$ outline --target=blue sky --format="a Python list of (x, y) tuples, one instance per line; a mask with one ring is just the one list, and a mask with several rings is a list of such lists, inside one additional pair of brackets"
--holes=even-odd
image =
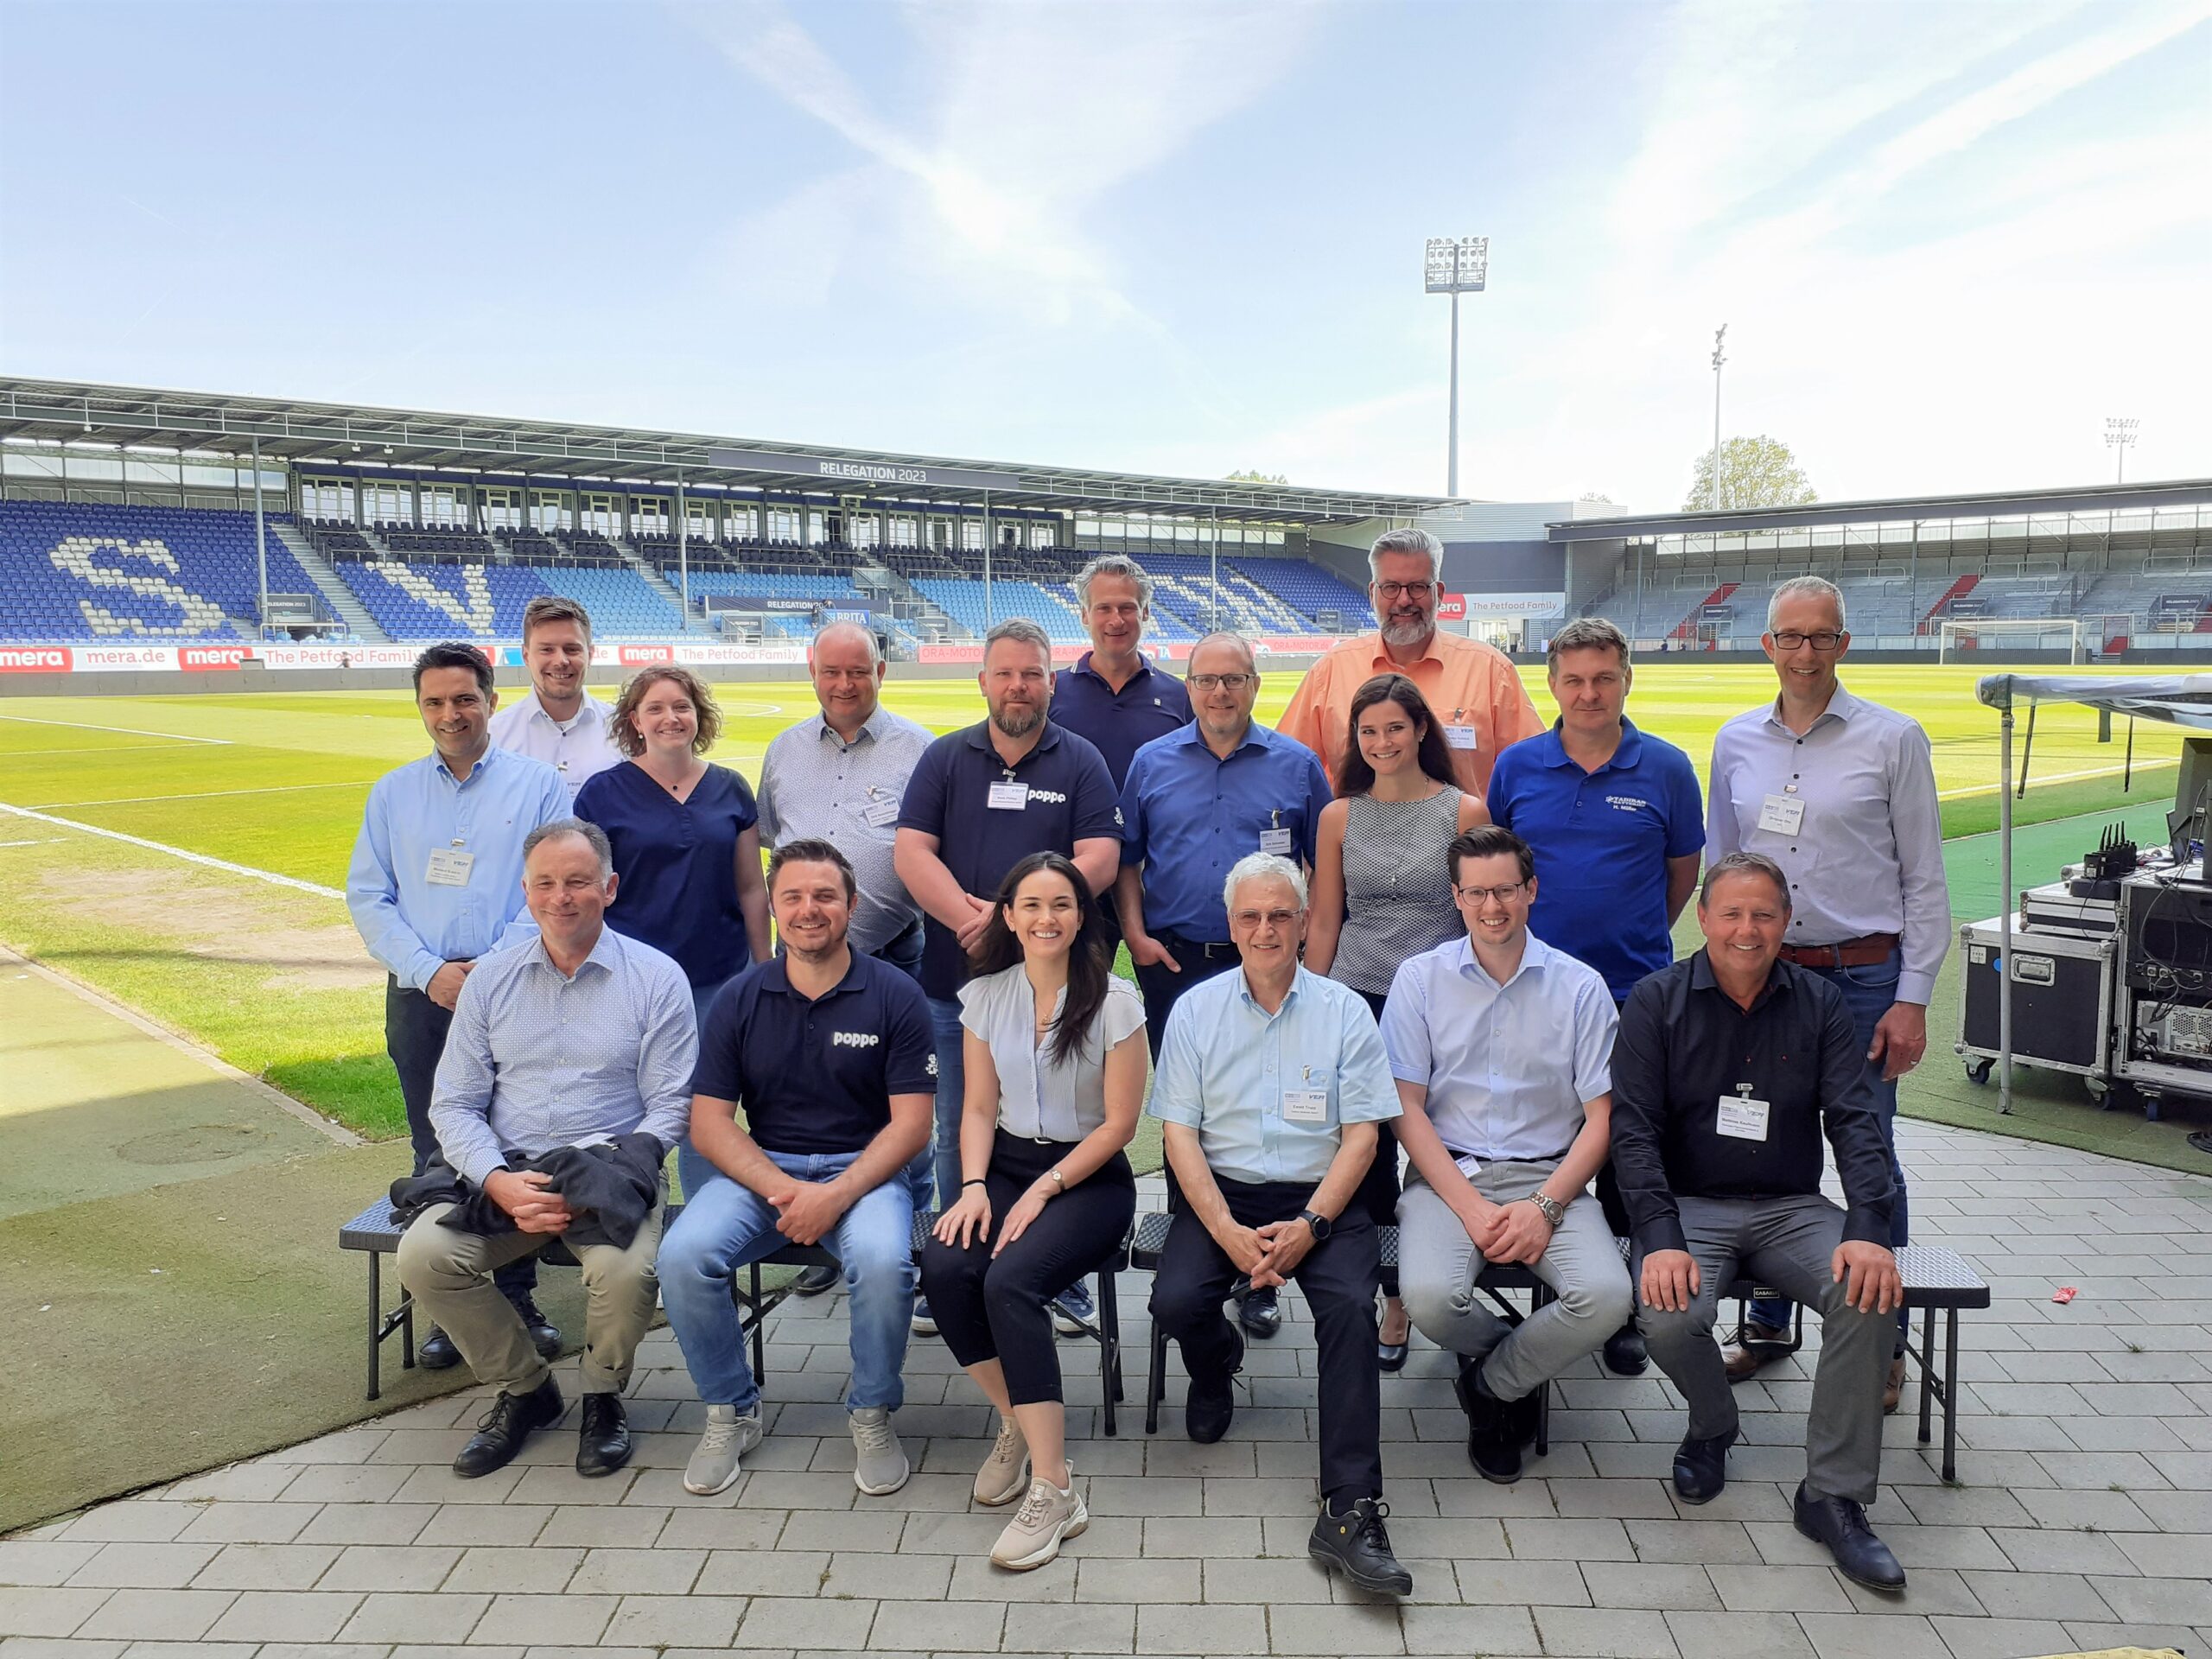
[(105, 0), (0, 0), (0, 369), (23, 373), (1208, 475), (1255, 466), (1311, 484), (1441, 492), (1447, 302), (1420, 291), (1424, 236), (1489, 234), (1491, 291), (1463, 302), (1462, 490), (1497, 499), (1554, 499), (1592, 489), (1637, 508), (1677, 505), (1712, 427), (1711, 332), (1729, 324), (1724, 429), (1783, 437), (1827, 499), (2074, 483), (2110, 477), (2104, 417), (2141, 419), (2131, 478), (2212, 473), (2212, 0), (1516, 5), (1350, 3), (107, 3)]

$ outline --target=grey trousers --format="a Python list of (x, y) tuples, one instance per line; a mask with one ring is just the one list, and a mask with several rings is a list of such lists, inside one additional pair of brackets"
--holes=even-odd
[[(508, 1393), (530, 1393), (547, 1379), (550, 1368), (538, 1355), (514, 1306), (494, 1287), (492, 1275), (498, 1268), (534, 1255), (551, 1242), (550, 1236), (515, 1231), (487, 1236), (460, 1231), (438, 1224), (451, 1205), (440, 1205), (425, 1211), (403, 1234), (397, 1257), (401, 1282), (431, 1320), (448, 1333), (480, 1381)], [(626, 1250), (606, 1243), (571, 1247), (582, 1268), (587, 1301), (581, 1385), (584, 1393), (620, 1393), (629, 1378), (635, 1352), (655, 1313), (658, 1287), (655, 1268), (665, 1209), (665, 1190)]]
[[(1399, 1279), (1402, 1297), (1413, 1325), (1438, 1345), (1481, 1362), (1484, 1385), (1502, 1400), (1529, 1395), (1581, 1357), (1596, 1351), (1630, 1316), (1632, 1292), (1615, 1243), (1595, 1198), (1580, 1193), (1567, 1205), (1562, 1224), (1531, 1270), (1557, 1297), (1516, 1326), (1483, 1304), (1474, 1285), (1485, 1263), (1458, 1216), (1416, 1173), (1411, 1173), (1399, 1199)], [(1529, 1198), (1557, 1168), (1555, 1162), (1484, 1165), (1470, 1182), (1484, 1198), (1500, 1205)]]
[[(1824, 1197), (1806, 1195), (1753, 1199), (1679, 1198), (1681, 1224), (1701, 1281), (1690, 1309), (1676, 1313), (1643, 1306), (1637, 1315), (1652, 1357), (1688, 1402), (1690, 1437), (1710, 1438), (1734, 1432), (1739, 1421), (1713, 1330), (1719, 1294), (1742, 1272), (1821, 1314), (1822, 1338), (1806, 1436), (1807, 1483), (1815, 1492), (1872, 1504), (1878, 1487), (1882, 1432), (1882, 1390), (1896, 1332), (1895, 1315), (1861, 1313), (1846, 1302), (1846, 1287), (1831, 1277), (1831, 1259), (1843, 1236), (1844, 1211)], [(1639, 1246), (1634, 1261), (1639, 1285), (1644, 1252)]]

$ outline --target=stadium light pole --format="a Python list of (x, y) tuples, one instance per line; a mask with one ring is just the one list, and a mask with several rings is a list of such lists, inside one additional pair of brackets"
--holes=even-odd
[(676, 480), (676, 509), (678, 528), (680, 620), (681, 632), (689, 634), (688, 534), (688, 508), (683, 476), (678, 471)]
[(2107, 447), (2114, 450), (2116, 456), (2116, 484), (2124, 482), (2125, 458), (2127, 448), (2136, 441), (2139, 420), (2133, 417), (2108, 417), (2106, 422), (2105, 440)]
[(1462, 293), (1484, 291), (1486, 284), (1488, 244), (1487, 237), (1427, 238), (1425, 251), (1425, 292), (1449, 294), (1452, 302), (1450, 340), (1447, 496), (1459, 495), (1459, 298)]
[(1709, 489), (1709, 507), (1716, 509), (1722, 505), (1720, 496), (1721, 456), (1721, 372), (1726, 360), (1723, 347), (1727, 325), (1724, 324), (1717, 330), (1711, 363), (1714, 376), (1713, 438), (1712, 450), (1712, 468)]
[(269, 595), (262, 476), (257, 435), (251, 439), (254, 507), (258, 576), (259, 601), (257, 637), (264, 641), (268, 639)]

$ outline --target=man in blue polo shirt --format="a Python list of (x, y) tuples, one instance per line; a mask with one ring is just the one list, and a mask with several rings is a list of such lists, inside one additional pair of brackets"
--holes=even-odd
[(1184, 683), (1149, 663), (1139, 647), (1149, 619), (1153, 579), (1127, 555), (1109, 553), (1095, 557), (1075, 578), (1074, 586), (1093, 647), (1055, 677), (1052, 719), (1064, 729), (1084, 737), (1100, 751), (1117, 791), (1125, 784), (1135, 753), (1147, 743), (1191, 724), (1192, 702)]
[[(1641, 979), (1673, 962), (1672, 927), (1695, 887), (1705, 836), (1701, 799), (1693, 765), (1681, 749), (1637, 728), (1623, 713), (1632, 680), (1629, 641), (1614, 624), (1598, 617), (1569, 621), (1548, 643), (1547, 678), (1560, 714), (1551, 732), (1523, 740), (1500, 753), (1487, 801), (1493, 823), (1517, 833), (1534, 849), (1538, 892), (1527, 924), (1536, 937), (1599, 971), (1618, 1007)], [(1606, 1342), (1605, 1363), (1621, 1375), (1640, 1374), (1647, 1363), (1643, 1338), (1631, 1320)], [(1617, 1236), (1629, 1231), (1608, 1163), (1598, 1179), (1598, 1195)]]
[(783, 955), (753, 966), (719, 995), (702, 1034), (690, 1124), (694, 1147), (715, 1170), (666, 1233), (658, 1260), (663, 1300), (709, 1421), (684, 1476), (686, 1490), (702, 1496), (726, 1490), (738, 1477), (742, 1454), (760, 1442), (760, 1388), (746, 1359), (744, 1332), (730, 1292), (733, 1272), (790, 1243), (830, 1243), (849, 1289), (852, 1373), (847, 1397), (859, 1491), (881, 1496), (904, 1485), (910, 1466), (889, 1421), (904, 1400), (901, 1376), (912, 1296), (912, 1196), (905, 1169), (928, 1141), (935, 1065), (927, 1007), (913, 980), (893, 966), (849, 948), (846, 937), (857, 887), (851, 864), (827, 841), (792, 840), (776, 849), (766, 874)]

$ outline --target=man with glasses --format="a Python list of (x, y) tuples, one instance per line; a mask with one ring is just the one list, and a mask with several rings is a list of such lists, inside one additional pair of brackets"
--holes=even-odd
[[(1790, 912), (1780, 957), (1837, 986), (1849, 1007), (1888, 1152), (1895, 1201), (1888, 1214), (1890, 1244), (1909, 1240), (1905, 1180), (1894, 1147), (1897, 1080), (1921, 1062), (1926, 1049), (1926, 1007), (1950, 940), (1950, 923), (1930, 742), (1921, 725), (1905, 715), (1858, 698), (1840, 684), (1837, 669), (1850, 645), (1841, 592), (1827, 580), (1808, 575), (1783, 582), (1771, 595), (1763, 645), (1779, 677), (1776, 702), (1731, 719), (1715, 736), (1708, 794), (1707, 853), (1713, 861), (1740, 849), (1765, 855), (1785, 874)], [(1783, 1353), (1789, 1305), (1761, 1301), (1725, 1358), (1729, 1379), (1740, 1382)], [(1904, 1378), (1904, 1314), (1902, 1311), (1884, 1392), (1885, 1410), (1896, 1410)]]
[[(1466, 937), (1410, 958), (1397, 971), (1382, 1024), (1402, 1111), (1396, 1131), (1414, 1167), (1399, 1202), (1401, 1289), (1414, 1326), (1460, 1359), (1455, 1389), (1469, 1421), (1469, 1459), (1485, 1478), (1509, 1485), (1522, 1476), (1522, 1446), (1535, 1437), (1543, 1389), (1571, 1364), (1599, 1349), (1630, 1315), (1630, 1288), (1611, 1230), (1587, 1186), (1609, 1154), (1615, 1007), (1602, 975), (1530, 933), (1528, 922), (1539, 890), (1530, 846), (1506, 829), (1484, 825), (1459, 836), (1446, 853)], [(1526, 1263), (1556, 1297), (1514, 1326), (1483, 1305), (1476, 1281), (1489, 1263)]]
[(1436, 624), (1441, 544), (1427, 531), (1411, 527), (1385, 532), (1370, 550), (1371, 595), (1380, 630), (1343, 642), (1315, 663), (1294, 696), (1278, 729), (1315, 750), (1333, 778), (1349, 744), (1351, 705), (1358, 689), (1376, 674), (1395, 671), (1413, 679), (1443, 725), (1458, 782), (1468, 792), (1484, 797), (1499, 750), (1518, 740), (1545, 729), (1510, 661), (1492, 646), (1471, 638), (1439, 632)]
[(1217, 1442), (1230, 1427), (1245, 1342), (1221, 1313), (1224, 1298), (1239, 1279), (1268, 1289), (1294, 1280), (1312, 1308), (1317, 1341), (1320, 1514), (1308, 1540), (1308, 1554), (1370, 1592), (1409, 1595), (1413, 1579), (1394, 1557), (1383, 1523), (1376, 1312), (1379, 1270), (1378, 1231), (1354, 1196), (1376, 1148), (1376, 1123), (1401, 1112), (1376, 1026), (1357, 991), (1306, 971), (1298, 961), (1307, 916), (1306, 876), (1282, 855), (1250, 852), (1229, 870), (1221, 898), (1240, 957), (1239, 972), (1217, 976), (1184, 997), (1172, 1015), (1148, 1109), (1163, 1122), (1166, 1154), (1188, 1201), (1171, 1224), (1149, 1304), (1158, 1326), (1179, 1344), (1190, 1380), (1185, 1427), (1198, 1444)]

